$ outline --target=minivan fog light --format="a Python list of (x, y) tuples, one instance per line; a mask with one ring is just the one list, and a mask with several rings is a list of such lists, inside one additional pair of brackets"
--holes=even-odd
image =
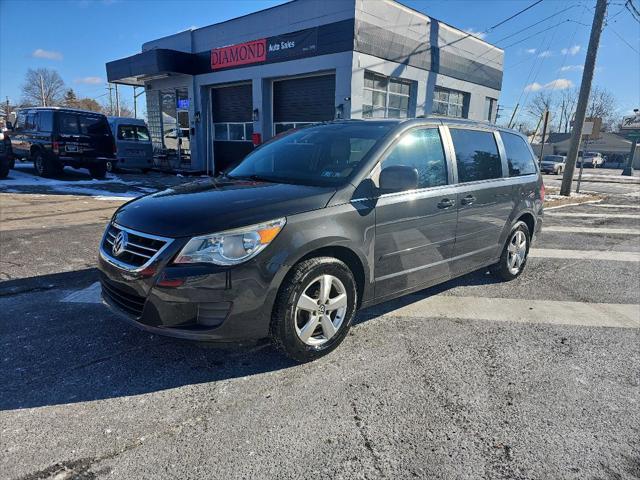
[(207, 235), (193, 237), (183, 248), (173, 262), (177, 264), (202, 263), (211, 263), (224, 266), (235, 265), (246, 261), (256, 256), (271, 243), (282, 229), (287, 221), (284, 217), (269, 222)]

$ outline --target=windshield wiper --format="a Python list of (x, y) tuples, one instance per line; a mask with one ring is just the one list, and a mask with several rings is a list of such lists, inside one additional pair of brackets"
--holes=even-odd
[(238, 175), (240, 176), (225, 175), (227, 178), (232, 179), (239, 180), (243, 180), (262, 181), (272, 183), (277, 183), (272, 179), (255, 174), (251, 174), (253, 175)]

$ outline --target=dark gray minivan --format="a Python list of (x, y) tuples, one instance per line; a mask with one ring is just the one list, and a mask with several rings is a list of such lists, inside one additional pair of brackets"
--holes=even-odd
[(345, 337), (357, 310), (487, 267), (499, 278), (511, 281), (523, 272), (533, 235), (541, 230), (544, 188), (533, 153), (523, 135), (488, 124), (440, 118), (408, 120), (359, 120), (328, 122), (291, 131), (259, 147), (224, 176), (175, 187), (132, 201), (118, 209), (106, 229), (99, 249), (103, 301), (136, 325), (150, 332), (195, 340), (242, 341), (269, 337), (293, 359), (307, 362), (332, 351)]

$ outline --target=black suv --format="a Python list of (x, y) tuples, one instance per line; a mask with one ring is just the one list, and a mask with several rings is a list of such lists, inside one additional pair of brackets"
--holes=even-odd
[(94, 112), (66, 108), (45, 107), (39, 108), (22, 109), (18, 112), (16, 123), (11, 130), (10, 134), (14, 155), (24, 160), (31, 159), (39, 176), (47, 177), (54, 176), (62, 172), (64, 165), (76, 168), (87, 168), (93, 178), (104, 178), (107, 170), (107, 162), (114, 159), (115, 143), (105, 115)]

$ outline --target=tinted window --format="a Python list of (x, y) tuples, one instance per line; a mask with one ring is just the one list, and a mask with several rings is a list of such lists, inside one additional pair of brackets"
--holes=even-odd
[(28, 113), (26, 117), (25, 128), (25, 130), (35, 130), (36, 128), (36, 114), (34, 113)]
[(137, 137), (139, 141), (148, 141), (150, 140), (150, 136), (147, 127), (143, 126), (137, 126), (136, 129), (137, 133)]
[(310, 126), (284, 134), (263, 145), (248, 155), (239, 166), (228, 173), (230, 178), (255, 178), (284, 183), (316, 185), (340, 185), (346, 183), (348, 177), (359, 168), (362, 160), (374, 145), (390, 131), (394, 124), (370, 122), (358, 122), (356, 123), (341, 123)]
[(514, 134), (502, 132), (501, 136), (505, 149), (508, 161), (509, 177), (518, 176), (536, 173), (535, 161), (525, 141), (519, 136)]
[(388, 156), (383, 161), (381, 167), (384, 168), (397, 165), (414, 167), (418, 172), (419, 181), (418, 188), (432, 187), (447, 184), (447, 176), (446, 161), (438, 128), (426, 129), (414, 130), (404, 135), (394, 147)]
[(20, 128), (20, 129), (24, 128), (26, 120), (26, 112), (22, 112), (22, 111), (18, 113), (16, 121), (16, 128)]
[(53, 115), (51, 111), (42, 111), (38, 113), (38, 130), (42, 132), (52, 132)]
[(99, 135), (108, 134), (110, 131), (108, 124), (105, 118), (98, 116), (78, 115), (78, 118), (80, 126), (80, 130), (83, 135)]
[(473, 130), (452, 128), (450, 131), (455, 151), (457, 163), (458, 177), (459, 182), (467, 182), (497, 178), (502, 177), (502, 170), (500, 158), (494, 136), (492, 132)]
[(62, 134), (79, 135), (79, 128), (76, 114), (61, 112), (58, 114), (58, 118), (59, 132)]

